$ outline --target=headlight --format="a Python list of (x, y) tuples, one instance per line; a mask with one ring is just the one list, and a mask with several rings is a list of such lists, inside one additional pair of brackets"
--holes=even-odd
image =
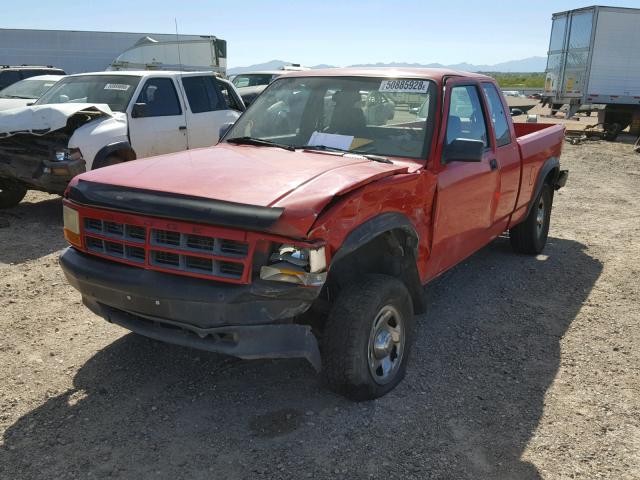
[(75, 210), (63, 204), (63, 214), (64, 236), (66, 240), (74, 246), (81, 247), (80, 224), (79, 213)]
[(64, 148), (56, 150), (55, 155), (55, 161), (73, 161), (83, 159), (82, 154), (79, 148)]
[(264, 280), (280, 281), (284, 282), (300, 284), (307, 286), (321, 286), (326, 281), (326, 262), (325, 247), (320, 247), (315, 249), (298, 247), (291, 245), (283, 244), (269, 257), (269, 265), (263, 266), (260, 273), (260, 278)]

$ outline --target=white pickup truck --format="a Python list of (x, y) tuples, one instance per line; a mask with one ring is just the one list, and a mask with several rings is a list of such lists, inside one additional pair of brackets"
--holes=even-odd
[(67, 76), (47, 92), (33, 106), (0, 111), (0, 208), (7, 208), (20, 202), (29, 189), (61, 194), (71, 178), (81, 172), (135, 159), (214, 145), (218, 142), (220, 127), (235, 122), (245, 107), (233, 84), (208, 72), (125, 71), (82, 74)]

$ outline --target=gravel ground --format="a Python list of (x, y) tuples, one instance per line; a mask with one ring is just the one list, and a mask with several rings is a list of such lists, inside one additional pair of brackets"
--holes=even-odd
[(354, 404), (325, 390), (304, 360), (245, 361), (154, 342), (131, 334), (96, 317), (81, 305), (78, 293), (67, 285), (56, 260), (64, 243), (61, 233), (61, 202), (55, 197), (32, 192), (18, 207), (0, 213), (0, 437), (0, 479), (134, 478), (285, 479), (315, 478), (490, 479), (640, 479), (640, 247), (640, 157), (626, 144), (593, 143), (566, 147), (562, 164), (571, 170), (568, 186), (556, 195), (550, 237), (545, 254), (535, 258), (511, 254), (507, 239), (499, 239), (427, 287), (430, 311), (418, 321), (417, 343), (404, 382), (392, 393), (374, 402)]

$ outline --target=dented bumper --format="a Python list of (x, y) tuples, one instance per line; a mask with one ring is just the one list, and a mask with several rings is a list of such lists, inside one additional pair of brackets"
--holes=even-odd
[(106, 261), (68, 248), (59, 259), (69, 283), (79, 290), (87, 307), (107, 320), (137, 333), (166, 342), (246, 358), (269, 358), (298, 357), (308, 359), (317, 370), (321, 367), (317, 342), (309, 326), (291, 323), (292, 318), (305, 312), (321, 292), (319, 287), (301, 287), (296, 285), (257, 281), (249, 285), (237, 285), (195, 278), (188, 278)]
[(18, 161), (6, 163), (0, 163), (0, 177), (15, 179), (24, 184), (27, 188), (62, 195), (71, 179), (77, 175), (85, 171), (85, 164), (84, 160), (77, 160), (79, 161), (57, 162), (42, 161), (34, 165), (31, 161), (28, 165)]
[(84, 159), (56, 161), (56, 152), (66, 148), (69, 136), (59, 132), (46, 135), (38, 136), (27, 134), (21, 134), (6, 138), (0, 139), (0, 177), (18, 180), (28, 188), (62, 195), (71, 178), (86, 171), (86, 165)]

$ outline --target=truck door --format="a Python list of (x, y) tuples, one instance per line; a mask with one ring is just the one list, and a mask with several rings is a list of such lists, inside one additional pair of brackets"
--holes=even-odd
[(492, 214), (495, 195), (498, 185), (497, 162), (493, 154), (489, 140), (489, 130), (478, 84), (467, 81), (447, 82), (445, 101), (446, 108), (439, 140), (439, 144), (443, 146), (458, 138), (481, 140), (485, 143), (485, 151), (481, 162), (461, 162), (453, 161), (439, 165), (437, 193), (433, 222), (433, 236), (432, 251), (427, 268), (428, 276), (434, 276), (459, 262), (492, 239)]
[(484, 94), (493, 134), (490, 138), (495, 139), (493, 146), (494, 155), (498, 168), (498, 188), (494, 202), (492, 216), (492, 223), (502, 225), (501, 230), (506, 229), (509, 218), (515, 208), (520, 183), (521, 163), (521, 157), (517, 144), (514, 140), (515, 136), (511, 131), (511, 121), (507, 118), (508, 107), (504, 98), (493, 83), (483, 82), (481, 86)]
[(185, 115), (178, 96), (173, 79), (168, 77), (147, 78), (136, 101), (139, 107), (130, 106), (128, 113), (130, 139), (133, 148), (139, 158), (187, 150), (187, 137)]
[(197, 76), (183, 76), (181, 80), (183, 85), (187, 100), (188, 106), (186, 110), (186, 121), (188, 129), (188, 145), (190, 149), (215, 145), (218, 141), (220, 127), (225, 124), (234, 123), (241, 113), (236, 109), (232, 109), (220, 89), (216, 78), (212, 75), (199, 75)]

